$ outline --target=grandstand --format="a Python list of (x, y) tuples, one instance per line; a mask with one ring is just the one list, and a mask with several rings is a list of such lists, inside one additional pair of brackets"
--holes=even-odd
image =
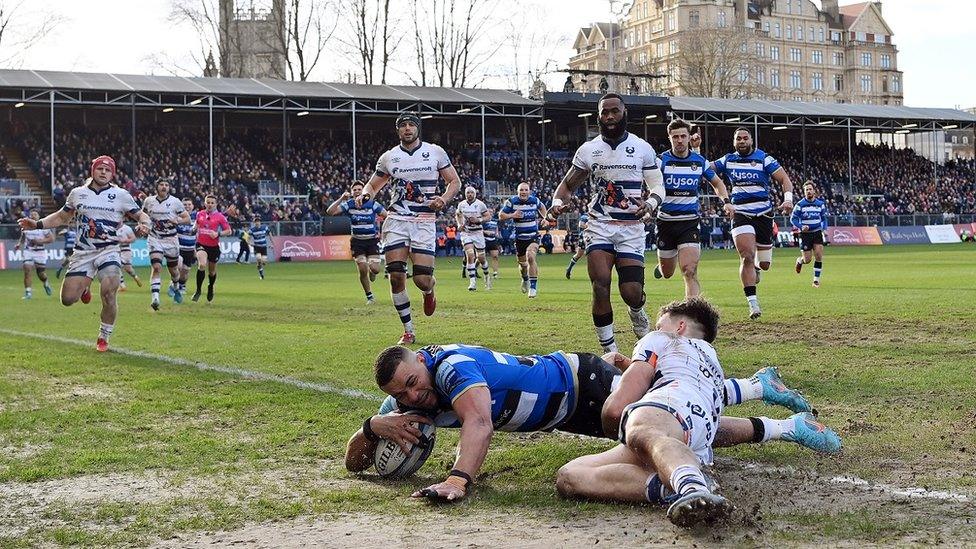
[[(120, 183), (131, 190), (147, 190), (159, 176), (174, 180), (174, 193), (200, 202), (206, 193), (216, 193), (225, 205), (235, 204), (243, 216), (258, 215), (292, 235), (345, 231), (344, 222), (322, 218), (326, 206), (356, 178), (368, 178), (375, 158), (392, 143), (391, 116), (405, 110), (420, 112), (424, 119), (424, 136), (447, 147), (465, 183), (475, 185), (492, 201), (511, 194), (518, 183), (527, 179), (545, 201), (569, 166), (572, 150), (595, 132), (594, 103), (598, 96), (573, 93), (548, 93), (540, 102), (505, 91), (276, 81), (2, 70), (0, 74), (0, 111), (4, 111), (0, 144), (0, 179), (10, 179), (1, 209), (4, 223), (16, 218), (30, 203), (48, 211), (62, 203), (69, 189), (85, 178), (91, 156), (106, 152), (118, 159)], [(731, 130), (740, 125), (753, 129), (758, 145), (781, 159), (795, 182), (811, 178), (823, 188), (837, 224), (890, 225), (972, 220), (976, 210), (976, 166), (972, 160), (949, 160), (935, 146), (945, 129), (973, 130), (976, 115), (956, 110), (888, 106), (629, 96), (630, 130), (648, 139), (659, 151), (667, 148), (664, 126), (673, 115), (688, 119), (703, 128), (704, 150), (711, 159), (727, 151)], [(718, 209), (712, 203), (706, 213), (716, 219)]]

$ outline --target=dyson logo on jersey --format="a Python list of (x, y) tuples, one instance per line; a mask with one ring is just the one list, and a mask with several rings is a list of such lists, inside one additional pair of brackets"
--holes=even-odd
[(734, 182), (747, 181), (758, 181), (764, 179), (764, 173), (760, 172), (748, 171), (743, 171), (735, 170), (732, 174)]

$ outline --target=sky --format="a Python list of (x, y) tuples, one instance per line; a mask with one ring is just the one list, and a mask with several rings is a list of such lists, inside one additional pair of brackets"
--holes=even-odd
[[(0, 0), (0, 3), (17, 3), (25, 26), (42, 17), (57, 16), (61, 21), (53, 32), (26, 52), (18, 64), (24, 69), (148, 74), (170, 74), (152, 57), (172, 59), (185, 72), (196, 68), (186, 53), (198, 43), (192, 31), (175, 24), (169, 18), (172, 0)], [(904, 73), (905, 105), (921, 107), (976, 107), (976, 66), (965, 52), (972, 51), (976, 36), (971, 23), (976, 19), (976, 3), (968, 0), (883, 0), (882, 11), (894, 34), (899, 67)], [(571, 46), (580, 27), (597, 20), (609, 20), (609, 3), (605, 0), (532, 0), (526, 19), (515, 23), (522, 28), (536, 29), (547, 36), (550, 45), (543, 51), (530, 52), (539, 67), (550, 58), (549, 68), (565, 67), (573, 51)], [(313, 75), (315, 80), (338, 81), (354, 66), (339, 53), (329, 58), (341, 60), (322, 66)], [(513, 87), (511, 77), (501, 77), (511, 69), (489, 62), (483, 68), (490, 75), (480, 86), (506, 88)], [(566, 74), (551, 72), (544, 77), (550, 89), (561, 89)], [(492, 61), (507, 60), (511, 52), (500, 52)], [(409, 83), (403, 76), (395, 75), (393, 83)]]

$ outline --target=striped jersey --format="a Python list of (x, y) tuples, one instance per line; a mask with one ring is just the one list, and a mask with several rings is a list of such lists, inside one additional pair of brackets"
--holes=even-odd
[(75, 249), (80, 252), (94, 251), (113, 246), (118, 246), (117, 233), (126, 215), (135, 215), (141, 210), (127, 190), (112, 185), (96, 191), (92, 183), (76, 187), (70, 192), (62, 209), (66, 212), (75, 214), (75, 228), (78, 238)]
[(483, 231), (486, 242), (496, 241), (498, 237), (498, 220), (493, 218), (483, 223)]
[(362, 208), (357, 208), (354, 198), (340, 204), (340, 212), (350, 217), (352, 238), (361, 239), (370, 239), (377, 238), (377, 215), (386, 215), (386, 210), (383, 206), (372, 200), (363, 203)]
[(131, 242), (121, 242), (124, 239), (131, 239), (135, 238), (135, 234), (130, 226), (124, 224), (117, 230), (117, 236), (120, 242), (120, 246), (120, 250), (125, 251), (129, 251), (131, 248)]
[(190, 215), (191, 219), (190, 223), (182, 224), (178, 224), (176, 227), (180, 251), (194, 251), (196, 244), (196, 238), (194, 234), (194, 225), (196, 216), (196, 212), (191, 212)]
[(540, 217), (541, 202), (536, 196), (530, 195), (525, 201), (521, 200), (519, 196), (515, 195), (506, 200), (501, 211), (507, 214), (512, 214), (518, 211), (522, 212), (522, 218), (513, 218), (510, 220), (514, 226), (515, 232), (515, 238), (518, 240), (530, 240), (535, 239), (538, 235), (538, 228)]
[(143, 209), (151, 218), (151, 225), (150, 236), (159, 239), (171, 239), (177, 235), (177, 217), (181, 214), (186, 211), (184, 206), (181, 200), (171, 195), (164, 200), (160, 201), (157, 195), (151, 195), (144, 200), (143, 205)]
[(269, 226), (262, 224), (256, 226), (252, 225), (249, 229), (252, 239), (252, 245), (258, 247), (268, 247), (268, 242)]
[(644, 173), (658, 169), (658, 159), (652, 146), (642, 139), (628, 132), (615, 145), (608, 142), (600, 135), (580, 146), (572, 161), (573, 167), (590, 173), (594, 192), (589, 207), (589, 219), (600, 221), (637, 221), (638, 201), (643, 199), (643, 194), (646, 189)]
[(683, 337), (673, 333), (661, 331), (653, 331), (637, 341), (631, 359), (647, 362), (655, 369), (650, 390), (674, 383), (678, 385), (684, 390), (701, 396), (704, 403), (714, 403), (714, 409), (706, 412), (713, 414), (713, 421), (717, 421), (722, 412), (724, 384), (724, 373), (715, 351), (711, 344), (701, 339)]
[(828, 226), (827, 218), (828, 213), (825, 201), (819, 197), (811, 201), (804, 197), (794, 206), (790, 220), (793, 227), (800, 229), (804, 227), (808, 227), (810, 231), (820, 231), (825, 230)]
[(464, 232), (475, 233), (482, 231), (483, 227), (482, 217), (485, 212), (489, 211), (483, 200), (477, 199), (470, 203), (465, 199), (460, 202), (456, 208), (460, 211), (464, 221), (464, 224), (461, 230)]
[(702, 180), (711, 180), (715, 175), (707, 160), (699, 154), (690, 151), (685, 157), (678, 157), (670, 150), (662, 153), (660, 159), (660, 167), (662, 171), (666, 193), (657, 215), (658, 219), (665, 221), (694, 220), (700, 217), (699, 198), (700, 184)]
[(730, 153), (714, 161), (715, 170), (718, 175), (725, 178), (730, 185), (731, 200), (737, 213), (749, 216), (756, 216), (768, 213), (772, 208), (769, 187), (771, 176), (782, 167), (772, 156), (759, 149), (755, 149), (752, 153), (743, 157), (736, 152)]
[(399, 145), (383, 153), (377, 161), (375, 171), (378, 176), (390, 178), (392, 200), (389, 206), (390, 218), (411, 221), (435, 221), (435, 213), (428, 205), (430, 201), (438, 196), (437, 188), (439, 179), (439, 171), (452, 165), (444, 149), (437, 145), (421, 141), (420, 146), (410, 152)]
[(23, 231), (26, 247), (33, 251), (45, 251), (45, 244), (41, 243), (43, 239), (47, 238), (50, 233), (49, 229), (31, 229)]
[(69, 229), (64, 232), (64, 247), (66, 251), (74, 249), (77, 239), (77, 234), (74, 229)]
[(496, 352), (482, 347), (459, 345), (446, 345), (441, 347), (424, 348), (417, 352), (426, 353), (426, 364), (432, 374), (440, 411), (444, 413), (435, 420), (439, 426), (459, 426), (452, 409), (453, 402), (468, 390), (475, 387), (487, 387), (491, 394), (492, 406), (491, 413), (494, 430), (527, 432), (551, 430), (557, 428), (571, 417), (576, 408), (578, 380), (566, 357), (559, 352), (546, 355), (518, 356)]

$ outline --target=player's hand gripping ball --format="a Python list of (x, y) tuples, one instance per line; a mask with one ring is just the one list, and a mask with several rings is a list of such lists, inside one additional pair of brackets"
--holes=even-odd
[(413, 445), (409, 453), (405, 453), (396, 442), (386, 439), (382, 439), (378, 442), (374, 455), (374, 466), (379, 475), (384, 478), (397, 479), (402, 479), (410, 476), (420, 469), (428, 458), (434, 446), (436, 437), (434, 425), (415, 422), (411, 422), (413, 426), (419, 429), (421, 433), (418, 443)]

